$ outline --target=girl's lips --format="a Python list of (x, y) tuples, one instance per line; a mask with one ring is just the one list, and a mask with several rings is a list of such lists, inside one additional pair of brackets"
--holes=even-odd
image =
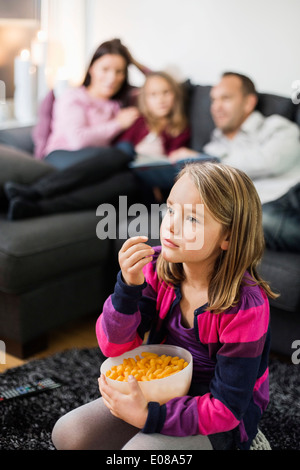
[(169, 239), (163, 239), (163, 244), (168, 247), (174, 248), (178, 248), (178, 245), (177, 245)]

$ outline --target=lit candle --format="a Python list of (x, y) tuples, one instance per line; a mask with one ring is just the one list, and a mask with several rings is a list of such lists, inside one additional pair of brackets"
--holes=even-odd
[(29, 62), (30, 58), (30, 54), (29, 50), (25, 49), (23, 50), (22, 50), (20, 54), (20, 58), (23, 63)]
[(30, 53), (27, 49), (21, 50), (20, 56), (16, 57), (14, 64), (15, 67), (14, 72), (15, 89), (14, 98), (14, 113), (17, 120), (23, 123), (29, 123), (33, 122), (36, 116), (36, 69), (31, 60)]
[(46, 35), (44, 31), (38, 31), (37, 35), (36, 36), (33, 40), (31, 44), (31, 52), (32, 60), (33, 64), (38, 66), (43, 65), (45, 65), (47, 60), (47, 50), (48, 46), (46, 38)]

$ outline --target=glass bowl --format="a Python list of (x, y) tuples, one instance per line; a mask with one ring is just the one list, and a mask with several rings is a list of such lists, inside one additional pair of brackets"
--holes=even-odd
[[(166, 377), (148, 381), (137, 381), (147, 401), (154, 401), (163, 404), (173, 398), (186, 395), (190, 387), (192, 378), (193, 364), (193, 358), (189, 351), (183, 348), (176, 346), (164, 344), (148, 345), (146, 344), (129, 351), (119, 356), (107, 358), (102, 364), (100, 368), (100, 373), (106, 375), (106, 372), (114, 366), (122, 364), (124, 359), (134, 358), (138, 355), (142, 358), (141, 353), (146, 352), (158, 354), (159, 356), (163, 355), (177, 357), (184, 359), (188, 364), (184, 369), (180, 370), (174, 374)], [(119, 381), (106, 377), (107, 382), (114, 388), (125, 394), (129, 394), (129, 384), (123, 381)]]

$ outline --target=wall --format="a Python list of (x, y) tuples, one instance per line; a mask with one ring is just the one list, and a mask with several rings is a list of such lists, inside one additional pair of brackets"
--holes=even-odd
[[(154, 69), (166, 69), (174, 73), (178, 79), (190, 78), (194, 83), (209, 84), (216, 82), (223, 71), (230, 69), (244, 73), (252, 77), (259, 91), (273, 92), (287, 96), (291, 95), (293, 81), (300, 78), (298, 51), (300, 40), (299, 18), (300, 14), (300, 0), (136, 0), (86, 0), (87, 10), (87, 22), (86, 39), (88, 60), (99, 43), (113, 37), (120, 37), (138, 59)], [(142, 78), (134, 73), (133, 78), (137, 84)]]
[(54, 86), (60, 69), (65, 68), (64, 72), (69, 79), (72, 85), (77, 85), (81, 82), (84, 69), (86, 65), (86, 29), (87, 27), (85, 13), (88, 0), (42, 0), (41, 5), (41, 27), (46, 33), (48, 40), (48, 58), (47, 79), (50, 87)]
[(25, 19), (35, 19), (39, 18), (40, 14), (40, 0), (8, 0), (10, 1), (4, 0), (0, 0), (0, 18), (7, 18), (14, 19), (18, 18)]
[(6, 90), (5, 95), (7, 99), (11, 99), (14, 94), (14, 58), (19, 54), (22, 49), (30, 49), (31, 42), (37, 31), (39, 26), (40, 12), (40, 0), (9, 0), (0, 0), (0, 78), (5, 84)]

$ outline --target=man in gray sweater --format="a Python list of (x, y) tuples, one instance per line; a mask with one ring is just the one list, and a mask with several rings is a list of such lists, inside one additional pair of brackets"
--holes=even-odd
[[(273, 249), (293, 251), (300, 251), (300, 130), (298, 125), (279, 115), (274, 115), (267, 117), (255, 110), (257, 103), (257, 94), (253, 82), (246, 76), (232, 72), (225, 72), (218, 84), (211, 89), (211, 114), (216, 127), (213, 132), (210, 141), (204, 146), (203, 151), (206, 155), (217, 157), (221, 162), (243, 170), (253, 179), (263, 204), (263, 222), (267, 246)], [(174, 160), (199, 156), (199, 152), (186, 148), (180, 148), (169, 155)]]

